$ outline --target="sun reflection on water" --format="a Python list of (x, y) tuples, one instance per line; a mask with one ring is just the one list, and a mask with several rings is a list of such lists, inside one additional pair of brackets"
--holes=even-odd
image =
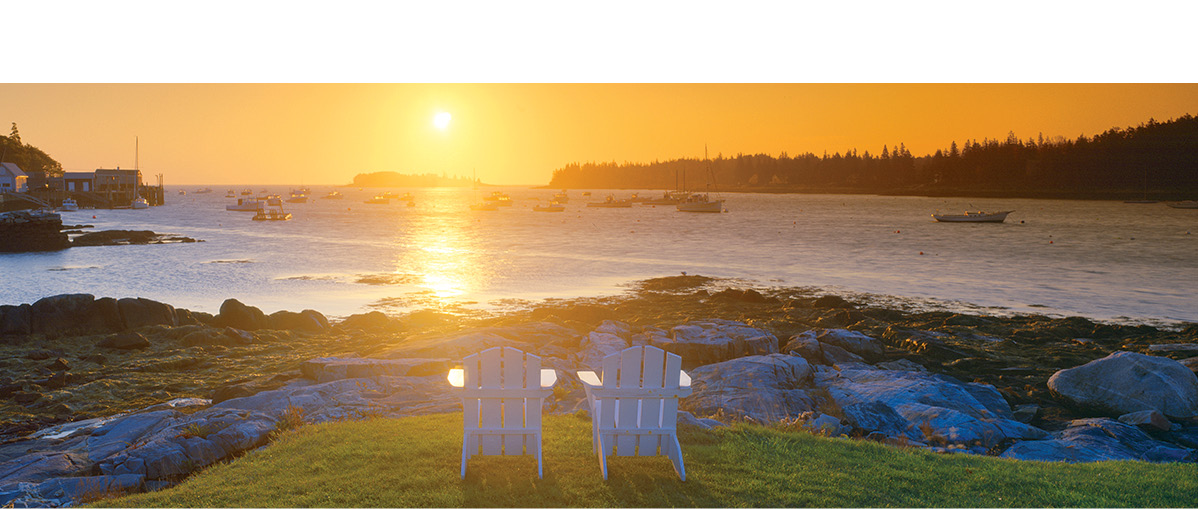
[(401, 225), (396, 241), (403, 246), (395, 263), (395, 273), (416, 274), (417, 279), (414, 284), (425, 291), (443, 306), (463, 296), (477, 291), (485, 286), (488, 271), (480, 261), (479, 233), (468, 215), (458, 212), (458, 208), (466, 209), (465, 203), (456, 208), (445, 201), (461, 201), (457, 193), (441, 193), (431, 192), (421, 200), (429, 207), (417, 214), (400, 214)]

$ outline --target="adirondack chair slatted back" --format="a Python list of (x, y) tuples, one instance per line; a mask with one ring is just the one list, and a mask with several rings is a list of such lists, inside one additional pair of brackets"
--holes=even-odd
[[(468, 457), (476, 454), (491, 455), (518, 455), (527, 454), (539, 456), (542, 400), (540, 384), (541, 358), (510, 347), (495, 347), (467, 357), (463, 361), (464, 386), (462, 396), (465, 433), (464, 455)], [(502, 432), (511, 429), (511, 434)]]
[[(646, 347), (633, 347), (611, 355), (603, 359), (602, 382), (604, 388), (637, 389), (678, 389), (681, 367), (681, 357), (652, 346)], [(676, 426), (678, 401), (676, 397), (666, 397), (659, 394), (640, 397), (625, 397), (613, 398), (599, 405), (598, 433), (608, 430), (663, 429), (673, 430)], [(626, 434), (617, 436), (614, 441), (604, 443), (605, 448), (611, 447), (600, 454), (606, 455), (615, 454), (621, 456), (652, 456), (669, 452), (670, 445), (662, 442), (669, 435), (655, 434), (638, 435)]]

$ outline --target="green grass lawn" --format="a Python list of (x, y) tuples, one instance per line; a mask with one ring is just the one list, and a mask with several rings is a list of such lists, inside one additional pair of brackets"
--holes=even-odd
[(854, 507), (919, 506), (958, 507), (1192, 507), (1198, 505), (1198, 465), (1113, 462), (1082, 464), (1024, 462), (963, 455), (946, 455), (889, 447), (862, 441), (835, 439), (750, 425), (681, 434), (688, 479), (680, 482), (666, 457), (612, 457), (609, 461), (610, 480), (604, 481), (590, 443), (590, 421), (572, 415), (544, 417), (544, 478), (538, 480), (533, 456), (477, 456), (470, 461), (467, 477), (460, 480), (461, 413), (417, 417), (329, 423), (304, 427), (284, 435), (269, 446), (227, 463), (214, 466), (171, 489), (93, 503), (99, 506), (134, 507), (165, 506), (204, 507), (533, 507), (544, 506), (669, 507), (674, 506), (715, 507), (778, 506)]

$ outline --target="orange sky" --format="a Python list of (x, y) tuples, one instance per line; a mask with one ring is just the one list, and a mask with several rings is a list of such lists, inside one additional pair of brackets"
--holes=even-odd
[[(69, 171), (134, 166), (134, 138), (140, 137), (140, 168), (148, 175), (163, 173), (166, 184), (346, 184), (358, 173), (380, 171), (470, 175), (473, 169), (487, 183), (545, 185), (554, 169), (574, 161), (649, 161), (702, 156), (705, 143), (711, 154), (833, 152), (854, 148), (879, 154), (883, 145), (905, 144), (915, 156), (970, 138), (1005, 138), (1009, 130), (1020, 137), (1093, 135), (1113, 127), (1134, 126), (1151, 118), (1165, 120), (1187, 114), (1198, 115), (1198, 84), (446, 84), (0, 84), (0, 123), (6, 136), (11, 122), (17, 122), (23, 141), (45, 150)], [(431, 123), (438, 110), (452, 113), (452, 123), (442, 132)]]

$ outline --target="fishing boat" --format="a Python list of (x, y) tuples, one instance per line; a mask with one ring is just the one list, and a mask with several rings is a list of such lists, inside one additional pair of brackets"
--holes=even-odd
[(145, 209), (149, 208), (148, 201), (143, 197), (139, 196), (131, 202), (131, 209)]
[(377, 195), (363, 202), (369, 204), (390, 204), (390, 198), (384, 195)]
[(569, 198), (567, 194), (566, 190), (563, 189), (560, 193), (555, 193), (553, 197), (553, 201), (560, 204), (564, 204), (569, 202)]
[(589, 191), (586, 191), (582, 193), (582, 196), (587, 197), (593, 196), (591, 195), (593, 194)]
[(255, 212), (263, 208), (264, 203), (257, 198), (239, 198), (237, 204), (226, 205), (226, 211), (248, 211)]
[(252, 195), (254, 194), (252, 190), (253, 189), (244, 189), (240, 194), (244, 196)]
[(344, 198), (343, 194), (337, 191), (331, 191), (326, 195), (321, 198), (324, 199), (342, 199)]
[(306, 193), (302, 190), (292, 190), (288, 199), (287, 200), (288, 203), (306, 203), (308, 199), (307, 191)]
[(676, 203), (676, 210), (684, 212), (695, 212), (718, 213), (723, 211), (724, 200), (720, 199), (712, 200), (709, 193), (695, 193), (689, 195), (684, 199)]
[(59, 208), (62, 211), (78, 211), (78, 204), (74, 199), (70, 198), (65, 198), (62, 202)]
[(645, 205), (675, 205), (686, 199), (689, 193), (674, 191), (665, 191), (660, 197), (654, 198), (646, 198), (641, 203)]
[(588, 202), (586, 207), (611, 208), (632, 208), (632, 200), (616, 200), (613, 195), (609, 195), (601, 202)]
[(1172, 208), (1185, 209), (1198, 209), (1198, 201), (1192, 200), (1186, 200), (1188, 201), (1170, 202), (1166, 203), (1166, 205)]
[(484, 201), (493, 202), (500, 206), (512, 206), (512, 201), (509, 195), (498, 191), (494, 191), (490, 196), (484, 197)]
[(542, 206), (543, 205), (535, 205), (533, 208), (534, 211), (539, 212), (563, 212), (565, 209), (564, 205), (556, 201), (552, 201), (550, 204)]
[(188, 193), (184, 190), (179, 190), (178, 193), (178, 195), (185, 195)]
[(993, 212), (975, 211), (967, 211), (962, 214), (932, 214), (932, 217), (939, 222), (961, 222), (984, 223), (1002, 223), (1012, 211)]
[[(676, 203), (676, 210), (684, 212), (717, 213), (725, 211), (723, 207), (724, 203), (724, 199), (712, 199), (709, 191), (702, 193), (689, 193), (682, 199)], [(707, 168), (709, 182), (706, 186), (710, 189), (710, 181), (714, 181), (714, 174), (710, 167), (710, 161), (707, 154), (707, 148), (705, 145), (705, 159), (708, 163)]]
[(276, 196), (272, 196), (266, 200), (266, 206), (258, 210), (252, 219), (256, 221), (275, 221), (290, 220), (293, 216), (282, 209), (282, 200)]
[(202, 188), (204, 189), (195, 190), (194, 193), (197, 194), (206, 194), (211, 193), (214, 191), (210, 188)]
[(235, 193), (231, 188), (230, 190), (228, 190), (226, 194), (226, 198), (235, 198), (236, 194)]

